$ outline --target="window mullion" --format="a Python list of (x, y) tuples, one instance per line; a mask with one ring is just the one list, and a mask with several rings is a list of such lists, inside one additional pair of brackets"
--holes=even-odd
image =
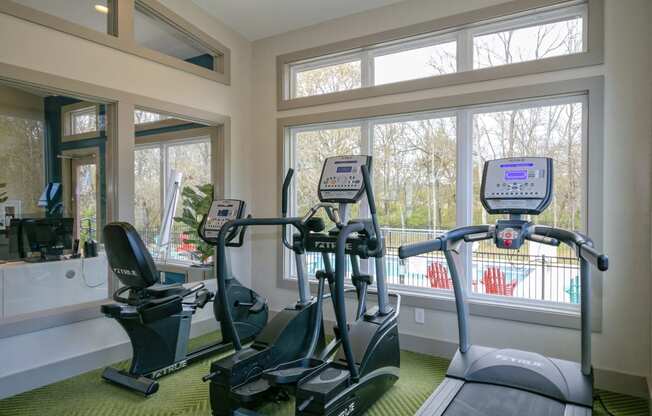
[[(457, 164), (456, 218), (456, 222), (457, 226), (463, 226), (472, 224), (473, 200), (473, 193), (472, 172), (473, 168), (472, 137), (472, 113), (468, 110), (461, 110), (457, 113), (456, 122)], [(471, 280), (467, 277), (471, 275), (472, 265), (472, 245), (464, 242), (461, 254), (465, 272), (461, 276), (466, 287), (467, 293), (471, 293)]]
[(470, 30), (466, 29), (467, 30), (462, 30), (457, 33), (457, 72), (469, 71), (473, 70), (473, 44), (472, 35)]
[(375, 75), (373, 54), (371, 50), (363, 50), (361, 53), (361, 87), (370, 87), (374, 85), (375, 81)]

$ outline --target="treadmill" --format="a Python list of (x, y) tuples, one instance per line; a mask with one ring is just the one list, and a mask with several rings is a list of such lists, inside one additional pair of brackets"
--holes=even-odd
[[(434, 251), (442, 251), (448, 264), (453, 284), (458, 322), (459, 347), (448, 369), (445, 380), (420, 408), (416, 415), (440, 416), (587, 416), (592, 414), (593, 396), (593, 376), (591, 362), (591, 265), (602, 271), (608, 270), (608, 258), (594, 249), (591, 239), (577, 232), (535, 224), (523, 215), (540, 215), (550, 203), (552, 198), (553, 161), (548, 157), (524, 157), (493, 160), (485, 163), (480, 193), (483, 206), (489, 214), (508, 214), (510, 218), (499, 220), (493, 225), (475, 225), (456, 228), (433, 240), (406, 245), (399, 248), (399, 257), (403, 259)], [(497, 349), (469, 344), (469, 313), (461, 276), (464, 272), (460, 248), (463, 242), (470, 243), (490, 239), (498, 248), (518, 250), (526, 240), (556, 246), (566, 244), (573, 248), (580, 262), (581, 306), (581, 363), (546, 357), (536, 353), (512, 349)]]

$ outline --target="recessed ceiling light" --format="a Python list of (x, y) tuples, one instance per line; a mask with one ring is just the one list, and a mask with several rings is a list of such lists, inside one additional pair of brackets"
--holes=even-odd
[(96, 11), (104, 14), (108, 14), (109, 10), (107, 6), (98, 4), (94, 6), (94, 7)]

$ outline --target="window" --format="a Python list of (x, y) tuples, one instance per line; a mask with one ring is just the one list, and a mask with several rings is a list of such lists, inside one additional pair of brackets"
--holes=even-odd
[[(184, 208), (182, 194), (187, 188), (199, 193), (203, 185), (212, 184), (211, 163), (211, 138), (203, 136), (173, 141), (137, 146), (135, 153), (135, 226), (156, 260), (160, 261), (193, 262), (193, 244), (186, 242), (196, 236), (196, 229), (173, 219), (170, 225), (169, 240), (161, 233), (165, 228), (165, 216), (172, 218), (181, 216)], [(180, 186), (174, 187), (175, 178), (179, 173), (181, 177)], [(177, 196), (175, 208), (169, 201), (174, 199), (175, 192)], [(162, 243), (162, 239), (170, 242), (166, 244)]]
[(144, 110), (136, 109), (134, 112), (134, 124), (139, 125), (145, 124), (154, 123), (165, 120), (171, 119), (172, 117), (167, 115), (153, 112)]
[(79, 110), (75, 110), (70, 113), (70, 135), (76, 135), (96, 131), (97, 129), (97, 116), (94, 105), (93, 107), (84, 108)]
[[(3, 167), (0, 171), (0, 205), (3, 209), (0, 213), (0, 238), (12, 218), (19, 218), (23, 215), (31, 215), (40, 211), (37, 204), (45, 184), (44, 155), (44, 121), (10, 115), (0, 114), (0, 146), (3, 150), (0, 154), (0, 163)], [(0, 260), (7, 260), (9, 255), (6, 239), (0, 246), (5, 252), (0, 255)]]
[(513, 20), (499, 23), (490, 30), (472, 31), (473, 35), (473, 69), (478, 69), (503, 65), (583, 52), (583, 23), (585, 19), (585, 8), (579, 7), (573, 7), (564, 10), (551, 13), (542, 13), (538, 16)]
[(345, 62), (338, 63), (328, 62), (320, 62), (318, 66), (307, 64), (293, 68), (293, 97), (303, 97), (330, 93), (360, 88), (362, 84), (361, 82), (362, 72), (360, 59), (349, 60), (345, 58)]
[[(585, 96), (570, 96), (476, 107), (463, 107), (456, 110), (364, 119), (339, 123), (293, 127), (289, 129), (289, 165), (296, 168), (294, 214), (301, 215), (316, 201), (316, 191), (322, 162), (327, 156), (358, 152), (373, 155), (372, 171), (378, 214), (387, 249), (386, 268), (388, 282), (397, 287), (420, 291), (450, 291), (452, 287), (446, 262), (439, 252), (399, 261), (397, 250), (401, 244), (429, 239), (456, 226), (471, 222), (492, 222), (496, 219), (485, 214), (479, 202), (479, 181), (484, 161), (499, 157), (527, 155), (553, 157), (555, 165), (555, 198), (545, 214), (537, 218), (538, 223), (574, 229), (585, 229), (583, 166), (584, 136), (585, 132)], [(528, 301), (578, 304), (578, 264), (571, 251), (561, 248), (550, 248), (530, 243), (517, 252), (496, 249), (491, 243), (475, 243), (462, 255), (473, 276), (468, 282), (471, 295), (506, 300), (524, 299)], [(307, 261), (311, 275), (321, 266), (320, 257), (309, 254)], [(488, 273), (506, 280), (500, 291), (488, 283)], [(286, 250), (286, 270), (294, 274), (290, 251)], [(360, 216), (368, 215), (366, 204), (360, 203)], [(362, 261), (361, 267), (371, 270), (374, 263)], [(467, 200), (465, 189), (471, 189), (472, 201)], [(469, 170), (463, 176), (457, 176), (460, 168)]]
[(93, 240), (98, 241), (98, 202), (99, 198), (98, 187), (98, 175), (97, 162), (94, 155), (73, 160), (72, 166), (73, 172), (73, 187), (75, 193), (73, 199), (73, 216), (75, 219), (75, 238), (79, 239), (83, 251), (85, 241)]
[[(587, 52), (589, 3), (568, 2), (531, 10), (527, 9), (510, 15), (501, 15), (485, 20), (475, 21), (467, 17), (468, 22), (453, 27), (440, 23), (442, 30), (423, 34), (423, 24), (414, 30), (418, 35), (395, 40), (392, 31), (383, 37), (381, 33), (377, 37), (391, 39), (383, 43), (368, 44), (363, 38), (350, 41), (358, 45), (355, 49), (318, 57), (312, 56), (304, 60), (285, 61), (280, 69), (286, 74), (284, 100), (315, 96), (424, 78), (440, 77), (450, 74)], [(306, 56), (315, 53), (306, 51)]]
[[(457, 72), (457, 44), (456, 40), (440, 42), (430, 40), (431, 45), (421, 46), (417, 43), (409, 46), (403, 44), (399, 48), (380, 49), (374, 52), (373, 66), (374, 70), (374, 85), (379, 85), (427, 77)], [(399, 50), (392, 52), (392, 49)]]
[(188, 31), (181, 31), (178, 25), (174, 24), (158, 10), (152, 7), (148, 2), (136, 1), (136, 7), (134, 11), (134, 35), (136, 43), (144, 47), (187, 62), (212, 71), (218, 69), (220, 65), (221, 53), (195, 37)]
[(68, 21), (102, 33), (112, 34), (113, 28), (113, 2), (109, 0), (50, 0), (46, 1), (42, 0), (12, 0), (14, 2), (63, 19)]
[(87, 102), (77, 102), (79, 103), (61, 106), (62, 134), (62, 141), (70, 141), (91, 138), (98, 136), (100, 131), (104, 128), (103, 124), (104, 116), (100, 114), (100, 106), (96, 104), (92, 104)]

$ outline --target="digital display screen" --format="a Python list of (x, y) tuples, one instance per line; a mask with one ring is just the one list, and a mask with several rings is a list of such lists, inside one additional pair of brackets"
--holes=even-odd
[(340, 166), (342, 167), (337, 167), (336, 172), (339, 173), (348, 173), (352, 172), (353, 167), (351, 166)]
[(228, 209), (222, 209), (217, 211), (217, 216), (222, 217), (228, 217), (230, 213), (230, 210)]
[(526, 170), (507, 170), (504, 174), (504, 180), (509, 181), (526, 180), (528, 177), (528, 171)]
[(510, 163), (500, 164), (500, 167), (503, 168), (524, 167), (533, 167), (534, 165), (533, 163), (529, 162), (512, 162), (514, 163)]

